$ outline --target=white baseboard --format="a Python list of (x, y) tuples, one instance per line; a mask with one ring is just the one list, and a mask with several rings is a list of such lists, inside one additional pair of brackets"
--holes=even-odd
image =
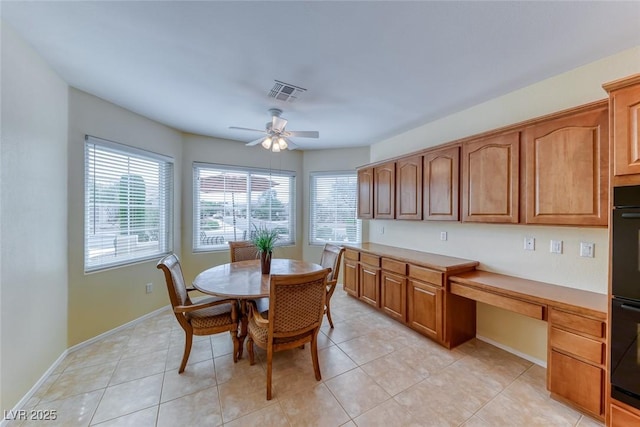
[(75, 345), (63, 351), (60, 355), (40, 378), (15, 406), (11, 411), (7, 411), (0, 422), (0, 427), (6, 427), (11, 420), (4, 418), (11, 413), (17, 414), (17, 411), (24, 407), (43, 383), (55, 370), (62, 361), (70, 354), (105, 338), (129, 327), (137, 324), (166, 310), (170, 310), (170, 305), (160, 308), (115, 328), (90, 339)]
[(486, 337), (480, 335), (476, 335), (477, 339), (492, 345), (508, 352), (529, 361), (546, 369), (547, 367), (547, 362), (543, 360), (538, 359), (498, 342)]

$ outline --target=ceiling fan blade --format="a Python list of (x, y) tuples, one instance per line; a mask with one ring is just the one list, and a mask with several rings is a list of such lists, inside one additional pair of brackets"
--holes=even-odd
[(290, 137), (294, 137), (313, 138), (319, 138), (319, 132), (317, 131), (287, 131), (287, 136)]
[(273, 116), (272, 118), (272, 122), (271, 129), (276, 131), (281, 133), (284, 129), (288, 121), (285, 119), (277, 116)]
[(257, 132), (266, 133), (266, 131), (264, 130), (254, 129), (250, 128), (240, 127), (230, 126), (229, 129), (240, 130), (252, 131)]
[(290, 141), (290, 140), (285, 138), (285, 140), (287, 143), (287, 149), (290, 150), (294, 150), (300, 148), (295, 144)]
[(259, 144), (263, 142), (265, 138), (266, 137), (261, 137), (257, 139), (249, 142), (250, 143), (244, 144), (247, 146), (254, 146)]

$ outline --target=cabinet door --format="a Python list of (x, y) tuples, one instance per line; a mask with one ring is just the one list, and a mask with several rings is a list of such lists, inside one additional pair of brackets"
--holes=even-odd
[(358, 170), (357, 174), (358, 188), (358, 218), (363, 219), (369, 219), (373, 218), (374, 187), (373, 168), (367, 168)]
[(462, 173), (463, 179), (462, 188), (463, 210), (462, 221), (467, 222), (514, 223), (519, 222), (519, 174), (520, 132), (510, 133), (467, 142), (463, 146)]
[(395, 162), (390, 162), (374, 168), (374, 218), (383, 219), (395, 219)]
[(603, 412), (603, 398), (604, 374), (602, 369), (551, 349), (548, 369), (549, 387), (549, 391), (560, 397), (564, 398), (579, 406), (585, 410), (597, 416), (601, 416)]
[(526, 129), (523, 136), (525, 151), (526, 174), (525, 197), (526, 202), (525, 222), (529, 224), (552, 224), (565, 225), (606, 226), (608, 221), (608, 162), (608, 109), (606, 105), (597, 107), (590, 111), (582, 112), (558, 119), (542, 122)]
[(635, 84), (610, 92), (610, 103), (612, 122), (612, 130), (614, 161), (614, 175), (619, 176), (623, 175), (640, 174), (640, 74), (631, 82)]
[(408, 320), (409, 326), (423, 334), (440, 341), (442, 336), (443, 300), (443, 291), (441, 287), (437, 286), (433, 286), (425, 283), (410, 279), (408, 283)]
[(423, 183), (424, 195), (424, 220), (451, 220), (455, 221), (459, 220), (459, 147), (451, 147), (444, 149), (437, 150), (425, 154), (424, 159), (424, 179)]
[(379, 307), (380, 281), (380, 272), (379, 268), (371, 267), (364, 264), (360, 264), (359, 277), (360, 299), (376, 307)]
[(609, 425), (612, 427), (632, 427), (640, 425), (640, 412), (638, 409), (627, 406), (623, 407), (616, 403), (612, 402), (610, 406), (610, 415), (611, 421)]
[(387, 315), (403, 322), (406, 322), (406, 289), (407, 281), (406, 277), (391, 273), (383, 270), (381, 274), (381, 305), (382, 309)]
[(422, 156), (415, 156), (408, 158), (396, 161), (396, 219), (404, 219), (421, 220), (423, 204), (422, 202), (423, 164)]
[(350, 294), (355, 297), (359, 297), (358, 268), (358, 264), (357, 262), (345, 259), (344, 264), (344, 268), (343, 287), (344, 291)]

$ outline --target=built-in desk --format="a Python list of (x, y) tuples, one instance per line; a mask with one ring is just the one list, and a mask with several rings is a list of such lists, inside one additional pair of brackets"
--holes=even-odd
[(548, 321), (548, 334), (547, 387), (553, 396), (577, 407), (600, 419), (604, 419), (607, 354), (606, 346), (608, 297), (606, 295), (509, 276), (477, 270), (449, 277), (450, 294), (499, 307), (541, 320)]

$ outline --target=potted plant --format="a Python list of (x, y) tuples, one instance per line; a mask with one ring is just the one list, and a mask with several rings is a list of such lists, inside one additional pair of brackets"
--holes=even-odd
[(262, 226), (259, 228), (255, 227), (252, 239), (252, 242), (257, 248), (261, 258), (261, 268), (262, 274), (269, 274), (273, 249), (279, 237), (279, 233), (275, 230)]

